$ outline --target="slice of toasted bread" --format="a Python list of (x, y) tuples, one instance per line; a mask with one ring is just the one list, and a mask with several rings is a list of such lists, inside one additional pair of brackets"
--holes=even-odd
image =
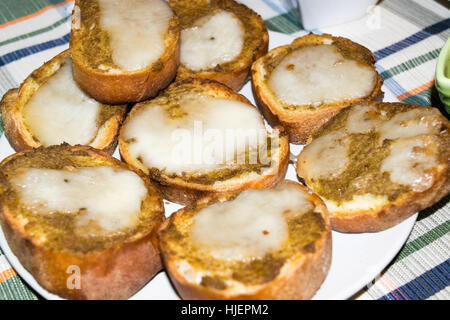
[(374, 99), (382, 95), (381, 91), (382, 79), (375, 70), (375, 59), (372, 53), (366, 48), (345, 38), (332, 36), (327, 34), (320, 35), (310, 34), (296, 39), (290, 44), (273, 49), (266, 55), (255, 62), (252, 67), (252, 85), (257, 103), (270, 125), (281, 125), (290, 133), (290, 142), (297, 144), (304, 144), (311, 135), (343, 108), (357, 102)]
[(70, 47), (72, 51), (74, 78), (82, 90), (97, 100), (105, 103), (118, 104), (141, 101), (154, 96), (169, 84), (175, 76), (179, 60), (179, 27), (177, 18), (164, 0), (136, 0), (118, 1), (96, 0), (76, 0), (73, 13)]
[(123, 105), (114, 106), (102, 104), (86, 96), (76, 85), (72, 77), (70, 51), (66, 50), (56, 56), (36, 70), (27, 77), (18, 89), (11, 89), (3, 97), (0, 103), (0, 107), (5, 134), (11, 145), (17, 152), (43, 146), (56, 145), (66, 142), (73, 145), (78, 144), (89, 145), (98, 149), (113, 153), (117, 144), (117, 137), (121, 123), (125, 117), (127, 106)]
[(252, 63), (267, 52), (268, 44), (268, 33), (263, 20), (258, 14), (244, 5), (232, 0), (170, 0), (169, 2), (180, 20), (181, 34), (180, 66), (177, 75), (177, 80), (195, 77), (214, 80), (222, 83), (236, 91), (240, 90), (249, 77), (250, 68)]
[(289, 150), (288, 136), (277, 128), (271, 133), (267, 132), (263, 118), (255, 107), (244, 97), (218, 82), (202, 79), (187, 79), (171, 85), (155, 99), (137, 104), (132, 110), (126, 119), (119, 135), (119, 148), (122, 158), (134, 168), (142, 170), (158, 183), (165, 198), (181, 204), (189, 204), (208, 193), (239, 191), (249, 188), (266, 188), (274, 185), (284, 178), (287, 169)]
[(376, 232), (392, 227), (417, 212), (434, 204), (450, 192), (450, 171), (449, 167), (450, 153), (450, 123), (436, 108), (396, 103), (371, 102), (358, 104), (343, 110), (313, 136), (311, 143), (306, 146), (298, 157), (297, 172), (307, 185), (323, 199), (328, 208), (333, 229), (343, 232)]
[(106, 153), (87, 146), (59, 145), (17, 153), (7, 158), (1, 163), (0, 172), (3, 177), (0, 216), (1, 226), (12, 251), (23, 265), (43, 288), (62, 297), (72, 299), (124, 299), (130, 297), (153, 277), (161, 268), (159, 252), (155, 244), (155, 232), (164, 219), (164, 208), (160, 194), (147, 177), (131, 170), (128, 166)]
[(325, 279), (331, 263), (331, 229), (324, 203), (308, 189), (292, 181), (284, 181), (274, 188), (263, 190), (249, 189), (237, 195), (224, 195), (215, 199), (209, 198), (202, 199), (193, 206), (179, 210), (164, 222), (159, 232), (159, 244), (165, 267), (180, 296), (185, 299), (310, 299)]

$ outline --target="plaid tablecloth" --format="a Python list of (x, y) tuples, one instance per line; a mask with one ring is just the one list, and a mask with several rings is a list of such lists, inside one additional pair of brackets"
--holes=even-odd
[[(347, 37), (371, 49), (377, 58), (377, 69), (385, 79), (384, 85), (389, 89), (385, 99), (436, 106), (444, 110), (434, 86), (434, 76), (436, 61), (441, 48), (450, 35), (450, 13), (448, 0), (385, 0), (370, 10), (364, 18), (341, 25), (312, 31), (318, 33), (328, 33)], [(450, 265), (449, 256), (450, 198), (447, 197), (433, 207), (421, 212), (408, 241), (394, 260), (383, 273), (353, 298), (358, 299), (450, 299)], [(74, 0), (0, 0), (0, 97), (10, 88), (17, 87), (30, 72), (55, 55), (68, 47), (70, 27), (70, 16)], [(306, 33), (300, 22), (295, 0), (241, 0), (262, 16), (269, 30), (300, 36)], [(11, 267), (0, 249), (0, 299), (39, 299), (38, 295), (25, 284)], [(0, 134), (4, 133), (0, 126)]]

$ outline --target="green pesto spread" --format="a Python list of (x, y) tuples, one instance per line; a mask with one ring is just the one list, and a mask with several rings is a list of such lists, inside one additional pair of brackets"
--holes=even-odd
[(107, 121), (116, 116), (119, 116), (125, 114), (127, 106), (125, 105), (112, 105), (100, 104), (100, 109), (97, 115), (96, 122), (97, 129), (104, 125)]
[(410, 187), (397, 184), (390, 181), (388, 172), (381, 173), (380, 169), (383, 161), (389, 154), (389, 147), (390, 142), (386, 141), (380, 146), (378, 145), (379, 137), (379, 133), (372, 132), (365, 134), (351, 134), (351, 141), (348, 155), (350, 165), (338, 176), (331, 179), (319, 179), (318, 183), (313, 181), (315, 192), (327, 199), (339, 201), (352, 200), (354, 195), (363, 195), (368, 193), (381, 196), (386, 195), (391, 202), (402, 194), (410, 190)]
[[(389, 201), (394, 201), (407, 192), (411, 191), (411, 186), (404, 185), (391, 181), (389, 172), (381, 172), (381, 168), (383, 160), (390, 155), (390, 145), (394, 140), (387, 139), (380, 143), (380, 136), (376, 127), (369, 132), (365, 133), (347, 133), (351, 141), (347, 152), (348, 164), (343, 172), (338, 175), (328, 179), (312, 179), (308, 182), (314, 191), (324, 198), (339, 203), (352, 200), (354, 195), (360, 195), (369, 194), (381, 196), (386, 196)], [(375, 108), (367, 114), (372, 119), (377, 119), (390, 120), (397, 114), (405, 112), (414, 108), (425, 108), (421, 106), (414, 106), (398, 103), (383, 104), (374, 102)], [(344, 130), (350, 112), (353, 108), (347, 108), (340, 113), (313, 135), (313, 142), (314, 139), (333, 132)], [(448, 147), (445, 143), (441, 143), (439, 149), (440, 161), (444, 161), (447, 153), (448, 157)], [(442, 141), (449, 141), (449, 132), (445, 125), (441, 130)]]
[(110, 46), (110, 37), (108, 33), (100, 28), (100, 9), (98, 1), (94, 0), (90, 0), (88, 1), (80, 1), (79, 4), (80, 8), (81, 28), (75, 32), (79, 33), (78, 40), (79, 42), (76, 48), (86, 60), (91, 68), (97, 68), (102, 65), (112, 68), (119, 68), (113, 63), (112, 54)]

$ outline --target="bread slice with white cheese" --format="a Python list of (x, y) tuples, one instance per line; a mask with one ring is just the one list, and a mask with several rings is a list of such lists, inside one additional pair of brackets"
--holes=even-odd
[(313, 191), (323, 199), (328, 208), (333, 229), (342, 232), (376, 232), (392, 227), (417, 212), (434, 204), (450, 192), (450, 122), (436, 108), (396, 103), (369, 102), (357, 104), (343, 110), (328, 123), (313, 135), (311, 142), (299, 154), (297, 162), (297, 173)]
[(0, 223), (9, 247), (21, 263), (41, 286), (52, 293), (68, 299), (127, 299), (142, 287), (162, 268), (156, 241), (156, 232), (164, 219), (164, 209), (162, 199), (158, 191), (146, 176), (132, 170), (125, 164), (106, 153), (90, 147), (62, 145), (35, 149), (15, 154), (3, 160), (0, 166), (0, 182), (2, 193), (0, 197)]
[(103, 104), (91, 98), (81, 91), (73, 80), (70, 51), (66, 50), (56, 56), (37, 69), (26, 78), (18, 89), (11, 89), (2, 98), (0, 106), (5, 134), (12, 147), (17, 151), (27, 150), (43, 146), (58, 145), (62, 143), (88, 145), (98, 149), (113, 153), (117, 144), (117, 138), (120, 126), (125, 117), (127, 105), (109, 105)]
[(370, 50), (348, 39), (341, 37), (336, 37), (326, 34), (321, 35), (309, 34), (294, 40), (291, 44), (275, 48), (255, 62), (252, 67), (252, 85), (257, 103), (270, 125), (281, 125), (290, 133), (290, 141), (295, 144), (304, 144), (311, 135), (342, 109), (354, 103), (372, 100), (381, 96), (382, 79), (378, 74), (375, 68), (375, 59)]
[(82, 90), (95, 99), (102, 102), (112, 104), (119, 104), (144, 100), (157, 95), (158, 91), (166, 87), (175, 77), (179, 61), (179, 28), (178, 19), (168, 4), (163, 0), (129, 0), (125, 1), (105, 0), (76, 0), (72, 17), (72, 27), (70, 41), (70, 47), (72, 51), (74, 78)]
[(309, 299), (314, 295), (326, 277), (331, 263), (331, 228), (324, 203), (306, 187), (292, 181), (285, 181), (271, 189), (260, 190), (248, 189), (237, 195), (224, 194), (215, 198), (204, 198), (192, 206), (179, 210), (164, 222), (159, 232), (159, 245), (165, 267), (175, 287), (183, 299)]
[(248, 7), (233, 0), (170, 0), (169, 2), (179, 19), (182, 31), (180, 37), (181, 44), (180, 55), (180, 66), (177, 73), (177, 80), (193, 77), (215, 80), (224, 84), (236, 91), (240, 90), (248, 79), (251, 65), (254, 61), (266, 53), (268, 48), (268, 33), (264, 22), (260, 16)]
[(263, 118), (257, 109), (244, 97), (224, 85), (214, 81), (201, 79), (187, 79), (172, 84), (157, 97), (151, 100), (139, 103), (134, 107), (127, 117), (121, 129), (119, 137), (119, 148), (122, 159), (135, 168), (143, 171), (156, 181), (166, 199), (183, 204), (192, 203), (209, 193), (241, 191), (248, 188), (266, 188), (274, 185), (284, 178), (287, 169), (289, 150), (288, 136), (279, 128), (275, 128), (272, 133), (267, 131)]

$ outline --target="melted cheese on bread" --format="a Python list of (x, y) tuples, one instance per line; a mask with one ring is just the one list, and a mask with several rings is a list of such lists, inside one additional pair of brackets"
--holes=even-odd
[(389, 156), (382, 161), (381, 172), (389, 172), (391, 181), (399, 184), (411, 186), (413, 191), (417, 192), (421, 192), (430, 188), (434, 180), (433, 177), (434, 172), (430, 169), (438, 167), (438, 160), (439, 145), (434, 136), (424, 135), (420, 135), (415, 137), (397, 139), (389, 146), (390, 152)]
[(438, 134), (442, 123), (438, 109), (433, 109), (421, 110), (418, 108), (395, 115), (392, 119), (381, 124), (379, 131), (382, 139), (389, 139), (391, 140), (401, 138), (408, 138), (418, 136), (422, 134), (428, 135), (431, 134)]
[(180, 59), (181, 63), (190, 69), (195, 71), (213, 68), (220, 64), (232, 61), (239, 55), (242, 50), (245, 36), (244, 28), (240, 20), (232, 13), (224, 10), (220, 10), (213, 14), (202, 18), (195, 22), (193, 27), (181, 31), (181, 44)]
[(307, 105), (318, 106), (344, 100), (362, 98), (369, 95), (376, 85), (377, 74), (375, 70), (368, 66), (347, 58), (342, 55), (335, 46), (327, 44), (308, 46), (301, 47), (288, 54), (273, 70), (268, 79), (268, 85), (280, 101), (288, 105)]
[(323, 178), (337, 176), (344, 171), (348, 163), (348, 158), (347, 156), (350, 139), (345, 139), (345, 135), (339, 132), (337, 133), (333, 133), (319, 137), (314, 144), (312, 144), (306, 148), (302, 154), (301, 164), (307, 174), (307, 178)]
[(361, 103), (358, 108), (353, 108), (350, 112), (347, 119), (346, 128), (347, 133), (367, 133), (369, 132), (382, 123), (382, 120), (377, 117), (371, 117), (370, 114), (374, 110), (369, 105), (365, 103)]
[(289, 184), (285, 184), (274, 189), (262, 190), (256, 190), (250, 189), (243, 192), (236, 198), (231, 201), (214, 204), (199, 211), (194, 217), (191, 232), (193, 243), (209, 253), (213, 258), (228, 260), (242, 260), (262, 257), (267, 253), (281, 248), (289, 233), (286, 220), (288, 211), (299, 214), (311, 211), (314, 207), (303, 192), (299, 192), (298, 188)]
[(244, 103), (238, 101), (191, 94), (187, 94), (173, 107), (165, 107), (153, 102), (145, 104), (136, 115), (130, 118), (123, 127), (123, 138), (128, 144), (128, 149), (133, 158), (138, 159), (148, 168), (157, 168), (167, 172), (180, 174), (184, 172), (205, 171), (221, 167), (227, 163), (233, 162), (235, 155), (245, 153), (246, 149), (253, 150), (259, 146), (257, 145), (266, 143), (266, 130), (262, 118), (257, 109)]
[(100, 104), (80, 90), (74, 81), (72, 75), (71, 58), (67, 58), (59, 69), (42, 85), (38, 89), (24, 107), (24, 120), (26, 125), (32, 136), (36, 139), (44, 146), (57, 145), (65, 142), (72, 145), (81, 144), (88, 144), (96, 137), (98, 128), (96, 121), (100, 108)]
[(100, 11), (100, 27), (108, 33), (110, 41), (110, 46), (112, 53), (112, 58), (115, 64), (124, 70), (132, 71), (142, 69), (157, 61), (165, 50), (164, 37), (168, 29), (169, 23), (173, 16), (173, 12), (166, 2), (161, 0), (98, 0)]
[(107, 167), (84, 167), (68, 170), (33, 168), (23, 169), (11, 179), (14, 187), (19, 194), (21, 203), (25, 208), (35, 214), (41, 214), (54, 215), (58, 214), (69, 215), (77, 215), (76, 222), (80, 227), (95, 223), (101, 228), (102, 232), (113, 232), (132, 227), (137, 224), (141, 207), (141, 203), (147, 195), (147, 190), (144, 183), (140, 177), (132, 171)]

